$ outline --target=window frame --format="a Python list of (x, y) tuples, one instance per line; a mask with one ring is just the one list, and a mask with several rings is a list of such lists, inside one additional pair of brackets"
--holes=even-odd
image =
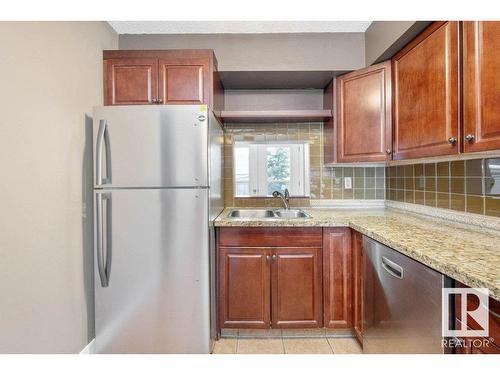
[[(256, 142), (236, 141), (233, 146), (233, 188), (235, 197), (272, 197), (267, 192), (268, 177), (267, 174), (267, 147), (282, 147), (286, 146), (290, 147), (290, 196), (299, 197), (310, 197), (310, 186), (309, 179), (310, 175), (309, 166), (309, 143), (301, 141), (278, 141), (269, 143), (261, 142)], [(236, 153), (234, 149), (238, 147), (249, 147), (249, 195), (237, 195), (236, 190)]]

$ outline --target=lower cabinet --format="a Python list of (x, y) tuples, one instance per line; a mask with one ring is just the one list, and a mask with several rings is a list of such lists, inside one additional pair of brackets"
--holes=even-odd
[(310, 328), (321, 327), (354, 329), (358, 339), (362, 341), (363, 323), (363, 305), (362, 274), (363, 266), (361, 234), (344, 227), (332, 228), (255, 228), (224, 227), (218, 229), (218, 243), (219, 322), (221, 328)]
[(268, 257), (270, 253), (269, 248), (221, 248), (219, 250), (219, 297), (220, 323), (223, 328), (269, 328), (270, 324), (270, 270)]
[(277, 248), (272, 250), (271, 275), (271, 286), (272, 292), (271, 297), (272, 327), (281, 328), (291, 328), (322, 327), (323, 320), (322, 287), (321, 248)]
[(363, 334), (363, 315), (364, 303), (363, 296), (364, 298), (363, 288), (364, 280), (363, 276), (364, 270), (364, 260), (362, 242), (362, 234), (356, 231), (352, 231), (352, 243), (353, 265), (353, 326), (357, 339), (362, 346)]
[[(455, 354), (500, 354), (500, 348), (498, 344), (500, 341), (500, 302), (490, 297), (488, 302), (488, 337), (469, 337), (459, 338), (460, 343), (455, 350)], [(466, 304), (465, 311), (474, 311), (478, 309), (485, 309), (484, 305), (480, 305), (477, 297), (468, 293), (466, 301), (462, 301), (459, 294), (455, 296), (455, 329), (460, 329), (463, 321), (468, 329), (478, 330), (483, 329), (469, 314), (463, 317), (461, 316), (462, 304)], [(470, 288), (459, 282), (455, 282), (457, 288)]]
[(353, 324), (353, 284), (352, 280), (353, 274), (351, 244), (351, 232), (349, 228), (323, 228), (323, 277), (324, 299), (324, 326), (330, 328), (352, 328)]
[[(219, 232), (219, 320), (221, 328), (311, 328), (323, 326), (322, 258), (322, 228), (284, 228), (280, 230), (273, 228), (237, 228), (220, 228)], [(290, 248), (290, 244), (296, 245)]]

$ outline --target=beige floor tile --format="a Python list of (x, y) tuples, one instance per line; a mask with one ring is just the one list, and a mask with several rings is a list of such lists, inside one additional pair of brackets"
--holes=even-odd
[(236, 354), (237, 343), (237, 339), (235, 338), (225, 338), (219, 340), (215, 342), (213, 353), (214, 354)]
[(283, 344), (282, 339), (249, 339), (239, 338), (237, 346), (237, 354), (284, 354)]
[(287, 339), (283, 339), (284, 346), (286, 354), (333, 354), (332, 350), (326, 338), (319, 338), (299, 339), (289, 338)]
[(330, 345), (333, 350), (334, 354), (360, 354), (363, 352), (361, 347), (355, 338), (327, 338)]
[(282, 329), (239, 329), (239, 332), (238, 337), (248, 338), (257, 337), (257, 338), (264, 337), (271, 337), (276, 338), (281, 337), (282, 333)]
[(313, 328), (309, 329), (283, 329), (282, 332), (282, 337), (323, 337), (325, 336), (325, 332), (324, 328)]

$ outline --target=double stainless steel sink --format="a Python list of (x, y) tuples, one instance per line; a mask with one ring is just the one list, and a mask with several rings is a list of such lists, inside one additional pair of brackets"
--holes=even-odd
[(235, 209), (229, 212), (228, 217), (238, 219), (298, 219), (309, 218), (310, 216), (302, 210), (298, 209), (272, 209)]

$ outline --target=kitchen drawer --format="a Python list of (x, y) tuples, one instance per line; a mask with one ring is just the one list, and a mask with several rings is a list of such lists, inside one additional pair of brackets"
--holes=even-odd
[(278, 228), (272, 227), (221, 227), (219, 230), (219, 246), (223, 246), (227, 247), (234, 246), (256, 247), (260, 246), (283, 247), (322, 247), (322, 228), (294, 227), (282, 227)]

